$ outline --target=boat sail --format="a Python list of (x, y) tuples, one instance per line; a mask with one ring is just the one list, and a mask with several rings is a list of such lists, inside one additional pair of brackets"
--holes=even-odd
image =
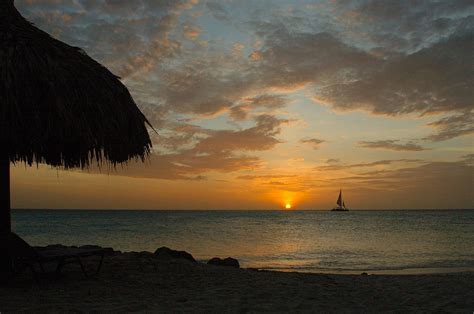
[(338, 206), (332, 209), (332, 211), (346, 211), (350, 210), (346, 207), (344, 200), (343, 202), (342, 194), (342, 190), (341, 188), (339, 195), (339, 196), (336, 203)]

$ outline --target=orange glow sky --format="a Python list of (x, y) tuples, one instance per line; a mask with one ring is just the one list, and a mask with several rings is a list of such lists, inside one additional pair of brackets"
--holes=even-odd
[(473, 48), (472, 4), (455, 5), (448, 2), (424, 3), (357, 1), (282, 1), (232, 2), (187, 0), (177, 1), (36, 1), (16, 0), (16, 5), (22, 14), (40, 28), (71, 45), (82, 47), (91, 56), (120, 76), (139, 106), (158, 131), (159, 136), (153, 135), (154, 153), (145, 164), (132, 162), (114, 171), (91, 169), (87, 171), (63, 171), (43, 165), (27, 168), (20, 164), (12, 166), (12, 204), (14, 208), (91, 208), (162, 209), (283, 209), (288, 202), (295, 209), (328, 209), (333, 207), (342, 187), (348, 208), (373, 209), (408, 208), (474, 208), (474, 171), (474, 123), (472, 83)]

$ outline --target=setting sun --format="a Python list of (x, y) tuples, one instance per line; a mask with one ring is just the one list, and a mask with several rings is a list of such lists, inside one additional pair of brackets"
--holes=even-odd
[(285, 208), (287, 209), (291, 209), (292, 207), (293, 206), (289, 203), (286, 203)]

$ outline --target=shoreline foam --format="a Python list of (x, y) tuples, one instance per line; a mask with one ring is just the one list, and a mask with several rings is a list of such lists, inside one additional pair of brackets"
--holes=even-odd
[[(395, 269), (365, 269), (349, 270), (321, 269), (302, 269), (280, 268), (264, 267), (260, 267), (256, 269), (267, 271), (284, 272), (292, 272), (314, 274), (343, 275), (359, 275), (362, 273), (366, 273), (370, 275), (433, 275), (442, 274), (465, 273), (474, 273), (474, 267), (464, 267), (442, 268), (417, 268)], [(248, 268), (253, 269), (252, 266)]]

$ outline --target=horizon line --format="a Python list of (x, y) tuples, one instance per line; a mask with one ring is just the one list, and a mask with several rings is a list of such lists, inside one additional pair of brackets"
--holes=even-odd
[[(283, 208), (279, 209), (140, 209), (118, 208), (12, 208), (12, 212), (14, 210), (24, 211), (31, 210), (39, 210), (64, 211), (68, 210), (73, 211), (281, 211), (285, 212), (308, 211), (331, 211), (331, 209), (287, 209)], [(359, 209), (350, 209), (349, 212), (352, 211), (404, 211), (408, 210), (415, 211), (436, 211), (440, 210), (447, 211), (453, 211), (474, 210), (474, 208), (396, 208), (374, 209), (366, 209), (363, 208)]]

